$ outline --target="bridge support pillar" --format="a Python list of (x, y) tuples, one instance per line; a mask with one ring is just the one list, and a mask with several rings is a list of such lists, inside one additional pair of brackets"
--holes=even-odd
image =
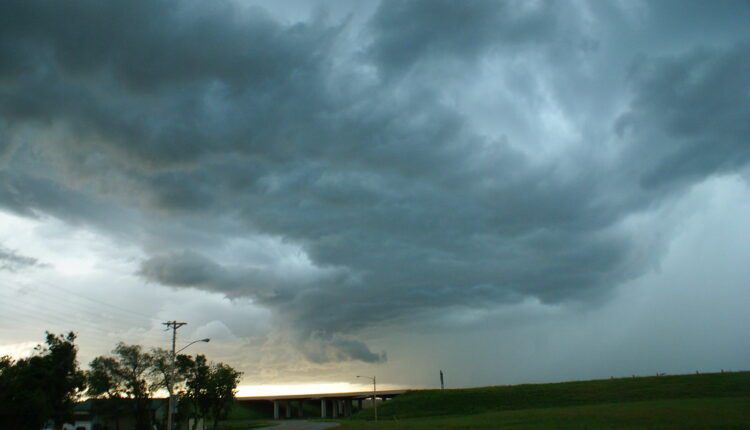
[(321, 400), (321, 418), (327, 418), (326, 404), (326, 400), (327, 399), (323, 398)]
[(274, 419), (277, 420), (280, 418), (279, 413), (279, 401), (275, 400), (273, 402), (274, 415)]
[(303, 400), (298, 400), (297, 405), (297, 414), (299, 418), (302, 418), (303, 416)]
[(337, 418), (338, 416), (339, 402), (337, 399), (333, 399), (331, 400), (332, 406), (332, 418)]
[(291, 411), (292, 413), (291, 406), (291, 402), (288, 400), (284, 401), (285, 411), (286, 418), (291, 418)]
[(352, 403), (351, 399), (346, 399), (342, 402), (344, 402), (344, 416), (348, 417), (352, 415)]
[(357, 407), (358, 411), (361, 411), (363, 408), (363, 400), (361, 399), (357, 399)]

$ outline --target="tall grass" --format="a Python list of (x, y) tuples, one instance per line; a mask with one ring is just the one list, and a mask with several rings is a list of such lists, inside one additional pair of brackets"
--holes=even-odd
[[(409, 392), (379, 406), (378, 415), (385, 420), (418, 417), (477, 414), (490, 412), (626, 402), (679, 399), (735, 397), (750, 397), (750, 372), (627, 378), (544, 384), (532, 384), (444, 390), (419, 390)], [(365, 409), (352, 419), (372, 419), (372, 409)]]
[(575, 429), (600, 430), (617, 429), (650, 429), (673, 430), (708, 429), (750, 429), (750, 397), (722, 397), (716, 398), (657, 400), (561, 407), (490, 412), (478, 414), (414, 418), (399, 420), (383, 419), (378, 422), (368, 421), (357, 421), (345, 422), (336, 430), (463, 430), (520, 429), (533, 430), (554, 429), (558, 430)]

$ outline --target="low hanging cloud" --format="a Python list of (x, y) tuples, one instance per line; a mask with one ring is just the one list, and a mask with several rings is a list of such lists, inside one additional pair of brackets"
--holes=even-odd
[(243, 276), (234, 276), (218, 264), (203, 256), (193, 252), (186, 251), (166, 256), (154, 257), (144, 262), (141, 267), (140, 275), (146, 278), (165, 285), (192, 287), (206, 289), (214, 286), (223, 291), (227, 291), (241, 287), (243, 283)]
[[(318, 363), (357, 360), (368, 362), (380, 362), (386, 359), (386, 353), (374, 353), (362, 342), (341, 333), (342, 329), (306, 315), (298, 315), (299, 308), (304, 308), (311, 314), (332, 317), (334, 325), (340, 323), (340, 318), (329, 311), (331, 306), (338, 306), (339, 297), (329, 297), (331, 288), (346, 284), (346, 278), (338, 271), (320, 272), (312, 276), (308, 273), (303, 278), (291, 273), (275, 273), (267, 270), (242, 267), (226, 267), (194, 252), (184, 251), (150, 258), (142, 263), (139, 275), (152, 282), (170, 286), (220, 292), (230, 297), (250, 297), (257, 303), (272, 309), (285, 318), (281, 325), (288, 331), (302, 353), (311, 362)], [(330, 298), (331, 302), (325, 303), (326, 297)]]
[[(659, 256), (659, 246), (641, 247), (642, 239), (622, 230), (622, 224), (632, 216), (651, 210), (713, 175), (730, 174), (748, 165), (748, 44), (744, 32), (729, 33), (723, 46), (687, 47), (676, 52), (643, 54), (631, 43), (630, 11), (585, 2), (566, 6), (520, 2), (382, 2), (359, 28), (349, 20), (331, 21), (316, 13), (307, 21), (286, 22), (257, 7), (240, 9), (230, 2), (118, 1), (105, 2), (12, 0), (0, 8), (0, 208), (26, 216), (49, 215), (110, 234), (140, 247), (146, 256), (137, 274), (146, 281), (179, 288), (194, 288), (252, 300), (271, 310), (308, 360), (315, 362), (358, 360), (375, 363), (387, 359), (356, 337), (366, 328), (401, 324), (405, 319), (455, 307), (482, 309), (534, 299), (554, 306), (572, 303), (595, 306), (621, 283), (644, 273)], [(276, 254), (226, 250), (239, 239), (258, 244), (269, 238), (281, 244)], [(473, 110), (484, 102), (498, 107), (481, 128)], [(602, 65), (613, 51), (625, 59), (615, 72)]]
[(377, 353), (372, 352), (365, 344), (358, 340), (345, 337), (339, 334), (331, 336), (315, 333), (304, 339), (301, 349), (305, 357), (311, 362), (316, 363), (336, 362), (356, 360), (372, 363), (383, 362), (387, 360), (387, 356), (385, 352)]
[[(742, 89), (750, 86), (750, 41), (743, 41), (732, 46), (716, 49), (702, 47), (674, 56), (641, 58), (634, 65), (630, 78), (634, 91), (634, 99), (630, 111), (619, 119), (616, 130), (622, 135), (633, 139), (638, 143), (632, 146), (633, 156), (644, 160), (641, 172), (640, 183), (647, 188), (656, 188), (678, 183), (691, 183), (709, 175), (736, 171), (750, 162), (750, 147), (747, 143), (747, 137), (750, 133), (750, 99)], [(653, 142), (658, 140), (660, 144), (654, 148)], [(653, 155), (647, 160), (645, 154)]]
[(19, 254), (17, 251), (7, 248), (0, 244), (0, 270), (15, 271), (27, 268), (40, 267), (46, 267), (46, 265), (35, 258)]

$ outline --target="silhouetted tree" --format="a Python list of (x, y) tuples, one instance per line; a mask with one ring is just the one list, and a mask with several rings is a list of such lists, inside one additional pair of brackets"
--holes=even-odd
[(115, 399), (122, 398), (127, 399), (127, 403), (132, 405), (132, 413), (136, 421), (136, 430), (149, 430), (151, 419), (149, 405), (152, 384), (150, 378), (152, 371), (153, 358), (139, 345), (127, 345), (120, 342), (113, 351), (114, 356), (108, 357), (97, 357), (91, 363), (93, 373), (89, 373), (89, 381), (95, 383), (93, 393), (98, 393), (98, 396), (111, 396)]
[(174, 366), (171, 357), (171, 352), (162, 348), (152, 348), (151, 352), (152, 360), (151, 368), (152, 384), (151, 391), (156, 391), (160, 389), (166, 389), (170, 397), (181, 391), (182, 386), (186, 379), (186, 371), (191, 366), (184, 364), (190, 362), (190, 357), (186, 355), (177, 355)]
[(0, 362), (0, 423), (4, 428), (38, 430), (47, 422), (51, 420), (56, 428), (60, 429), (64, 423), (74, 421), (74, 407), (78, 395), (85, 387), (85, 375), (78, 367), (77, 358), (77, 348), (74, 343), (76, 336), (72, 331), (66, 335), (53, 335), (47, 331), (45, 345), (36, 346), (33, 356), (15, 361), (9, 357), (1, 357)]
[(229, 411), (234, 403), (236, 389), (241, 377), (242, 373), (223, 363), (219, 363), (211, 366), (210, 368), (208, 390), (208, 398), (213, 419), (213, 429), (216, 430), (219, 419), (226, 419)]
[(89, 365), (90, 370), (86, 373), (87, 377), (87, 394), (92, 397), (105, 400), (93, 404), (94, 411), (98, 414), (115, 421), (115, 430), (119, 430), (120, 424), (120, 418), (127, 414), (125, 385), (117, 360), (112, 357), (108, 357), (100, 356), (95, 358)]
[(210, 408), (208, 400), (207, 389), (209, 383), (210, 369), (206, 357), (200, 353), (194, 360), (190, 357), (183, 358), (180, 362), (181, 369), (184, 373), (185, 377), (185, 391), (182, 396), (189, 406), (194, 421), (193, 430), (197, 427), (198, 417), (206, 417)]
[(225, 419), (233, 403), (236, 389), (242, 373), (223, 363), (209, 363), (204, 355), (197, 355), (195, 359), (185, 356), (181, 357), (181, 370), (185, 376), (186, 389), (183, 397), (189, 404), (195, 421), (193, 429), (195, 430), (199, 417), (205, 420), (211, 418), (213, 422), (213, 428), (216, 429), (219, 420)]

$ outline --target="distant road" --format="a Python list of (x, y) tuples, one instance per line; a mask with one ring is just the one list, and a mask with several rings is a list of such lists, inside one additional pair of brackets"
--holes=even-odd
[(279, 425), (268, 427), (263, 427), (264, 429), (287, 430), (321, 430), (331, 428), (339, 425), (339, 423), (329, 422), (314, 422), (302, 420), (286, 420), (282, 421), (281, 420)]

